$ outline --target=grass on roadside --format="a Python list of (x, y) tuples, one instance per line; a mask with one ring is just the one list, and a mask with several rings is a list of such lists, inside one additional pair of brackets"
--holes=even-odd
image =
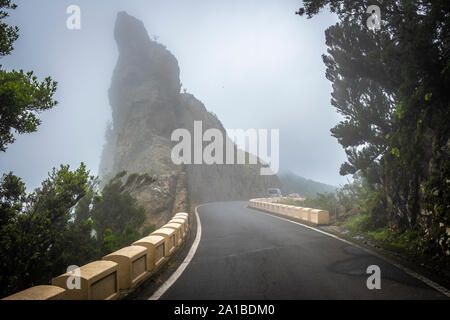
[[(341, 217), (338, 221), (334, 221), (334, 224), (342, 227), (348, 230), (348, 234), (352, 237), (360, 236), (374, 244), (385, 249), (402, 254), (406, 254), (410, 256), (416, 256), (421, 255), (420, 244), (420, 238), (418, 233), (414, 231), (399, 232), (396, 229), (389, 225), (381, 227), (376, 227), (372, 218), (369, 214), (358, 214), (346, 217)], [(318, 207), (320, 203), (314, 203), (315, 199), (300, 200), (289, 198), (284, 198), (279, 201), (279, 203), (304, 207)], [(318, 208), (322, 210), (327, 208)]]
[(420, 237), (417, 231), (410, 231), (398, 232), (390, 226), (386, 226), (379, 228), (373, 228), (371, 225), (371, 217), (367, 214), (359, 214), (347, 218), (341, 225), (348, 230), (351, 236), (361, 236), (375, 244), (385, 249), (399, 253), (415, 256), (420, 255)]
[(279, 200), (278, 203), (283, 204), (297, 206), (301, 207), (304, 206), (304, 200), (301, 200), (293, 198), (283, 198)]

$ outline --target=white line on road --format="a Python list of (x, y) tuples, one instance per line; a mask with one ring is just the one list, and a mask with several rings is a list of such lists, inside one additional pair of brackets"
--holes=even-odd
[(195, 209), (195, 213), (196, 217), (197, 225), (196, 237), (189, 251), (187, 256), (178, 268), (162, 286), (158, 288), (158, 290), (147, 300), (157, 300), (174, 284), (184, 271), (194, 256), (198, 247), (201, 237), (202, 230), (201, 229), (201, 224), (197, 209), (201, 206), (197, 206)]
[[(354, 246), (391, 264), (413, 277), (420, 280), (448, 297), (450, 297), (450, 291), (446, 288), (419, 274), (379, 254), (375, 252), (360, 246), (354, 243), (322, 230), (288, 219), (256, 209), (257, 208), (250, 208), (262, 214), (275, 218), (299, 225), (304, 227), (318, 232), (341, 241), (347, 244)], [(246, 204), (245, 208), (250, 209)]]

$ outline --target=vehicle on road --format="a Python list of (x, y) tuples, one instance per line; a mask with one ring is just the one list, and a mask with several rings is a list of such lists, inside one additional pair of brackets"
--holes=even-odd
[(269, 188), (268, 191), (268, 197), (271, 198), (278, 197), (282, 197), (281, 190), (278, 188)]

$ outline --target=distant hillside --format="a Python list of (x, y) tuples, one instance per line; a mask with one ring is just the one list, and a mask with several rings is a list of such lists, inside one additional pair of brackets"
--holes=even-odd
[(287, 195), (291, 193), (297, 193), (301, 196), (310, 197), (315, 197), (317, 193), (334, 192), (336, 191), (336, 187), (301, 177), (290, 172), (279, 174), (279, 176), (282, 186), (282, 191), (283, 195)]

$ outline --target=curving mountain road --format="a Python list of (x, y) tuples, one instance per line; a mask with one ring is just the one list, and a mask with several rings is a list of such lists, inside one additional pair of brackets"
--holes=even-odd
[[(352, 299), (446, 299), (445, 295), (387, 262), (349, 244), (311, 229), (247, 207), (247, 202), (225, 202), (203, 205), (198, 208), (202, 229), (201, 239), (196, 253), (182, 274), (168, 290), (162, 295), (160, 299)], [(369, 290), (366, 285), (367, 277), (366, 270), (369, 265), (378, 265), (381, 270), (381, 290)]]

